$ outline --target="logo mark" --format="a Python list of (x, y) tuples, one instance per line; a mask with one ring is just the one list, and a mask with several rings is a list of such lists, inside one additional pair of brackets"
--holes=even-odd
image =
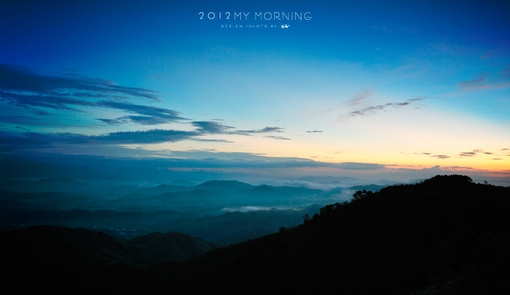
[(282, 25), (281, 26), (282, 29), (286, 29), (290, 27), (290, 25), (286, 24)]

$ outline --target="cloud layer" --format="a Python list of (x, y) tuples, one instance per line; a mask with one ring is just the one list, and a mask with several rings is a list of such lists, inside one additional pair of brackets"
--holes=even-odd
[(73, 75), (43, 75), (25, 68), (8, 65), (0, 65), (0, 100), (14, 106), (25, 108), (40, 116), (49, 115), (47, 109), (81, 112), (84, 107), (88, 107), (117, 110), (130, 114), (117, 118), (96, 118), (110, 125), (120, 125), (126, 123), (135, 123), (143, 125), (154, 125), (186, 120), (179, 116), (179, 112), (168, 109), (131, 103), (126, 101), (140, 99), (150, 102), (157, 102), (159, 99), (156, 92), (148, 89), (118, 86), (112, 82), (100, 79), (95, 79)]
[[(232, 142), (221, 138), (214, 139), (202, 137), (213, 135), (236, 135), (249, 136), (264, 134), (269, 138), (280, 140), (291, 140), (282, 136), (266, 135), (273, 133), (283, 133), (284, 129), (280, 127), (265, 127), (261, 129), (248, 129), (238, 130), (234, 127), (215, 121), (195, 121), (182, 117), (180, 112), (165, 108), (131, 102), (135, 100), (142, 100), (148, 103), (156, 103), (161, 102), (157, 92), (148, 89), (118, 86), (112, 82), (100, 79), (95, 79), (74, 75), (44, 75), (26, 68), (9, 65), (0, 65), (0, 100), (13, 108), (29, 109), (31, 114), (0, 116), (0, 122), (11, 124), (18, 124), (28, 126), (34, 118), (52, 115), (50, 111), (61, 111), (88, 115), (87, 108), (91, 108), (116, 114), (120, 112), (126, 114), (122, 116), (92, 118), (111, 126), (117, 126), (127, 124), (138, 126), (149, 125), (158, 125), (176, 122), (183, 124), (190, 124), (195, 130), (154, 129), (111, 132), (98, 135), (85, 135), (77, 133), (65, 133), (61, 132), (47, 133), (30, 132), (27, 128), (16, 126), (17, 129), (28, 131), (23, 133), (7, 132), (0, 133), (2, 150), (47, 148), (55, 145), (68, 144), (120, 145), (127, 144), (153, 144), (189, 140), (215, 142)], [(59, 120), (55, 120), (54, 127), (58, 129), (63, 123)]]

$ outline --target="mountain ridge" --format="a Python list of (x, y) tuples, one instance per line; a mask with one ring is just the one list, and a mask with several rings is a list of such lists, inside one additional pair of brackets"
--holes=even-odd
[[(375, 192), (360, 189), (354, 195), (352, 201), (327, 205), (311, 217), (304, 215), (302, 225), (291, 228), (282, 227), (278, 233), (216, 249), (180, 263), (162, 263), (139, 269), (122, 266), (99, 268), (94, 275), (86, 270), (79, 273), (82, 277), (62, 272), (53, 275), (45, 275), (36, 282), (60, 282), (47, 290), (53, 294), (65, 294), (71, 292), (77, 294), (103, 293), (130, 294), (311, 294), (334, 292), (349, 294), (403, 294), (407, 295), (444, 294), (456, 295), (493, 294), (508, 294), (510, 288), (510, 189), (503, 187), (475, 183), (467, 176), (452, 175), (434, 177), (416, 184), (390, 186)], [(20, 282), (13, 279), (10, 284)], [(92, 279), (94, 284), (87, 283)]]

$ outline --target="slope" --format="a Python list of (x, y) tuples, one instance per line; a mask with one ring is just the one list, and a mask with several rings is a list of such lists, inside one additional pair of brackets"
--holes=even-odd
[(196, 259), (175, 267), (160, 266), (149, 269), (146, 274), (149, 284), (143, 286), (143, 293), (149, 289), (150, 293), (205, 294), (264, 294), (268, 293), (315, 294), (333, 291), (348, 294), (425, 294), (502, 294), (510, 290), (510, 192), (507, 188), (476, 184), (464, 176), (436, 176), (419, 184), (389, 187), (377, 192), (358, 191), (351, 203), (329, 205), (321, 209), (320, 213), (296, 228), (234, 246), (213, 251)]

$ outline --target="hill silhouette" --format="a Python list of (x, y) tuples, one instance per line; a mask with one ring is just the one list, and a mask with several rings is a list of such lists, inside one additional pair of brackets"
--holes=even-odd
[(508, 188), (473, 183), (469, 177), (456, 175), (435, 177), (417, 184), (385, 187), (377, 192), (362, 190), (355, 192), (352, 202), (325, 206), (314, 217), (304, 216), (304, 224), (288, 229), (282, 228), (278, 233), (211, 251), (181, 263), (163, 263), (145, 268), (133, 268), (123, 264), (97, 268), (82, 268), (73, 272), (63, 271), (39, 275), (37, 280), (24, 276), (22, 286), (18, 277), (5, 280), (10, 284), (22, 287), (35, 280), (44, 291), (53, 294), (226, 294), (472, 294), (507, 294), (510, 290), (510, 200), (510, 192)]
[(158, 267), (148, 270), (148, 277), (165, 278), (152, 280), (148, 286), (157, 286), (150, 291), (163, 294), (172, 291), (178, 294), (316, 294), (332, 292), (351, 294), (502, 294), (510, 288), (510, 189), (473, 183), (469, 177), (454, 175), (450, 176), (438, 176), (415, 185), (392, 186), (375, 193), (368, 191), (358, 191), (350, 203), (329, 205), (321, 209), (320, 214), (306, 219), (303, 225), (255, 240), (210, 252), (194, 260), (173, 268)]
[(62, 227), (44, 226), (38, 226), (0, 235), (0, 262), (4, 268), (9, 267), (21, 269), (31, 269), (39, 271), (47, 271), (78, 267), (94, 267), (117, 264), (148, 265), (169, 261), (183, 261), (218, 247), (201, 239), (192, 237), (181, 233), (171, 232), (164, 234), (157, 232), (135, 238), (122, 242), (105, 233), (83, 229), (75, 229)]
[(218, 247), (201, 239), (173, 231), (165, 234), (157, 232), (150, 234), (134, 238), (123, 243), (130, 248), (135, 255), (133, 259), (138, 264), (149, 265), (166, 261), (183, 261), (191, 258), (211, 250)]

